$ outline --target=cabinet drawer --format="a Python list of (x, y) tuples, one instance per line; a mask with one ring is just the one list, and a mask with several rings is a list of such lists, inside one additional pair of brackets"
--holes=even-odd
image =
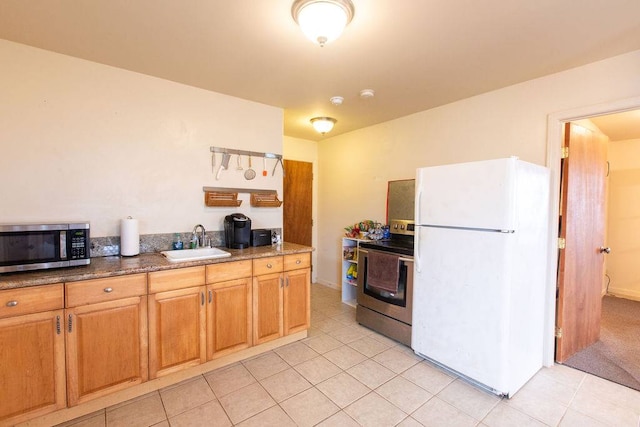
[(144, 295), (147, 293), (146, 282), (146, 273), (129, 275), (99, 279), (86, 280), (82, 281), (65, 283), (66, 291), (66, 307), (74, 307), (82, 305), (109, 301), (136, 296)]
[(311, 264), (310, 257), (310, 253), (299, 253), (301, 254), (284, 255), (284, 270), (286, 271), (305, 268), (309, 268)]
[(64, 307), (63, 283), (57, 284), (36, 286), (24, 288), (12, 289), (0, 291), (0, 318), (8, 317), (54, 310), (60, 309)]
[(205, 266), (200, 266), (196, 267), (192, 267), (153, 272), (148, 274), (149, 288), (149, 293), (152, 294), (165, 291), (181, 289), (204, 285), (206, 274)]
[(283, 271), (283, 256), (274, 256), (276, 257), (259, 258), (253, 260), (253, 275), (256, 276)]
[(207, 284), (243, 278), (247, 278), (252, 276), (252, 260), (246, 260), (242, 261), (228, 262), (206, 265), (206, 282)]

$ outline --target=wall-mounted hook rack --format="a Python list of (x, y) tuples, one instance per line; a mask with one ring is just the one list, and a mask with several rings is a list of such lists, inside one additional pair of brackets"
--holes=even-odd
[(257, 152), (242, 150), (211, 146), (210, 151), (214, 153), (219, 153), (235, 155), (240, 155), (256, 157), (262, 157), (274, 159), (278, 159), (282, 160), (282, 155), (273, 153), (261, 152)]

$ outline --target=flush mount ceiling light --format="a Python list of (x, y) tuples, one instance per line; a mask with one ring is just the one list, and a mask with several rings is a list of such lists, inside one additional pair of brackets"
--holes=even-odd
[(366, 99), (373, 98), (375, 94), (375, 91), (372, 89), (364, 89), (360, 91), (360, 96), (362, 99)]
[(335, 105), (336, 106), (342, 105), (344, 101), (344, 98), (341, 96), (333, 96), (335, 97), (331, 97), (330, 100), (331, 104)]
[(310, 121), (316, 131), (323, 135), (333, 129), (334, 125), (337, 121), (336, 119), (329, 117), (314, 117)]
[(341, 34), (348, 23), (352, 20), (354, 13), (354, 6), (351, 0), (297, 0), (293, 3), (291, 11), (293, 18), (301, 28), (303, 32), (308, 38), (322, 46), (338, 38)]

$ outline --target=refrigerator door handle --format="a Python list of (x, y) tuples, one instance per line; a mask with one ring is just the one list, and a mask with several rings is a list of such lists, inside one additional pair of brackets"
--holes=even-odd
[[(421, 186), (419, 185), (417, 187), (418, 189), (416, 197), (415, 212), (415, 220), (418, 227), (416, 234), (415, 232), (414, 241), (415, 255), (414, 257), (415, 261), (414, 265), (415, 265), (416, 272), (421, 273), (420, 252), (420, 225), (422, 224), (421, 213), (421, 201), (422, 193)], [(418, 174), (418, 178), (417, 180), (418, 184), (421, 184), (420, 174)]]
[(421, 204), (422, 190), (418, 186), (418, 191), (416, 196), (415, 207), (415, 223), (419, 225), (422, 224), (421, 213)]
[(421, 227), (418, 227), (418, 231), (415, 233), (414, 240), (415, 255), (414, 258), (414, 266), (417, 273), (421, 273), (421, 266), (420, 245), (420, 236), (422, 229)]

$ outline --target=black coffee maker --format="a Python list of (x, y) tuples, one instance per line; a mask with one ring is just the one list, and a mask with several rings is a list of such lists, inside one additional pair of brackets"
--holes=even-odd
[(227, 248), (240, 249), (247, 248), (250, 246), (251, 232), (251, 219), (241, 213), (235, 213), (226, 216), (224, 220), (225, 242)]

